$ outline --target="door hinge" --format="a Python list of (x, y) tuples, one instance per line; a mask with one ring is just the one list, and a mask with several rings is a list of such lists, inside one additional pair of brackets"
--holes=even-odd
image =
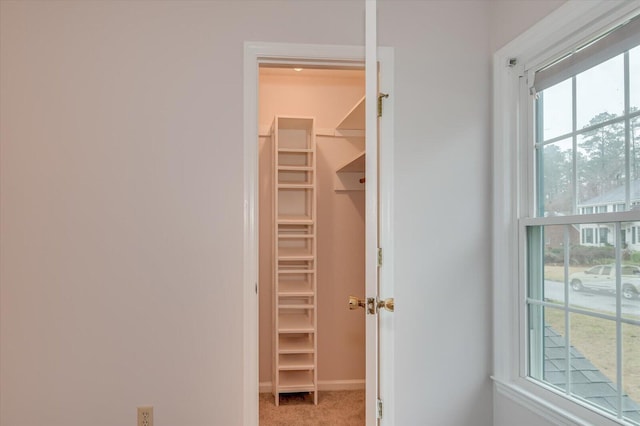
[(378, 257), (377, 259), (378, 267), (381, 267), (382, 265), (382, 248), (379, 247), (378, 250)]
[(378, 117), (382, 117), (382, 104), (383, 98), (388, 98), (389, 96), (389, 94), (381, 93), (379, 93), (377, 103), (377, 109)]
[(258, 286), (256, 281), (255, 286), (255, 293), (258, 294)]
[(382, 419), (383, 413), (383, 405), (381, 399), (377, 399), (377, 417), (378, 419)]

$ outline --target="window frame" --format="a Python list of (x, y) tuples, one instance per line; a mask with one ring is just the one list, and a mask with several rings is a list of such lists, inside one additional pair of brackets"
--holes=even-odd
[[(525, 241), (522, 226), (536, 224), (553, 224), (553, 218), (535, 218), (533, 214), (534, 198), (533, 178), (535, 165), (531, 150), (524, 148), (533, 134), (532, 121), (519, 119), (525, 114), (532, 114), (533, 103), (528, 101), (529, 97), (526, 84), (521, 84), (521, 79), (529, 78), (523, 70), (537, 69), (562, 56), (574, 46), (579, 46), (592, 38), (613, 28), (626, 18), (640, 12), (640, 0), (622, 2), (614, 1), (585, 2), (577, 0), (570, 0), (496, 53), (494, 57), (493, 179), (494, 201), (493, 229), (494, 375), (495, 391), (528, 408), (553, 423), (619, 425), (619, 421), (610, 415), (581, 402), (567, 398), (562, 392), (527, 377), (526, 337), (525, 322), (526, 306)], [(628, 212), (593, 214), (583, 218), (576, 216), (576, 222), (588, 223), (614, 221), (635, 221), (638, 213)]]

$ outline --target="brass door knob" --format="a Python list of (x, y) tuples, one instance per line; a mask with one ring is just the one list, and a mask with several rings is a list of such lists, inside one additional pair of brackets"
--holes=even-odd
[(358, 299), (357, 297), (353, 296), (349, 296), (349, 298), (348, 305), (350, 310), (355, 310), (359, 308), (360, 307), (364, 308), (366, 305), (366, 303), (364, 299)]
[(389, 298), (387, 299), (378, 301), (378, 309), (384, 308), (385, 309), (391, 312), (394, 312), (394, 298)]
[(348, 304), (350, 310), (355, 310), (360, 307), (365, 308), (367, 314), (376, 314), (379, 310), (383, 308), (390, 312), (394, 312), (394, 298), (390, 298), (383, 300), (378, 300), (377, 302), (375, 298), (359, 299), (354, 296), (349, 296), (349, 300)]

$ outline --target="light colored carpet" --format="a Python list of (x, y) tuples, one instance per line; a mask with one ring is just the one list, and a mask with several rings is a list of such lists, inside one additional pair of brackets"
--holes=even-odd
[(261, 393), (259, 400), (259, 426), (365, 426), (365, 393), (363, 389), (356, 391), (321, 391), (318, 395), (318, 405), (314, 405), (312, 395), (307, 393), (280, 395), (280, 406), (275, 406), (274, 398), (271, 393)]

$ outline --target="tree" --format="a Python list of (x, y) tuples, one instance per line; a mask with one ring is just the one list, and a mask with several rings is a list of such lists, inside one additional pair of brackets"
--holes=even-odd
[(563, 150), (555, 144), (551, 144), (544, 147), (543, 160), (543, 174), (545, 205), (545, 210), (551, 212), (567, 212), (571, 211), (571, 193), (572, 169), (571, 150)]
[[(584, 133), (583, 138), (579, 144), (578, 149), (582, 154), (582, 158), (578, 158), (578, 179), (580, 191), (580, 202), (607, 192), (624, 184), (625, 170), (625, 135), (624, 121), (599, 127)], [(615, 114), (604, 112), (592, 118), (586, 128), (617, 118)]]

